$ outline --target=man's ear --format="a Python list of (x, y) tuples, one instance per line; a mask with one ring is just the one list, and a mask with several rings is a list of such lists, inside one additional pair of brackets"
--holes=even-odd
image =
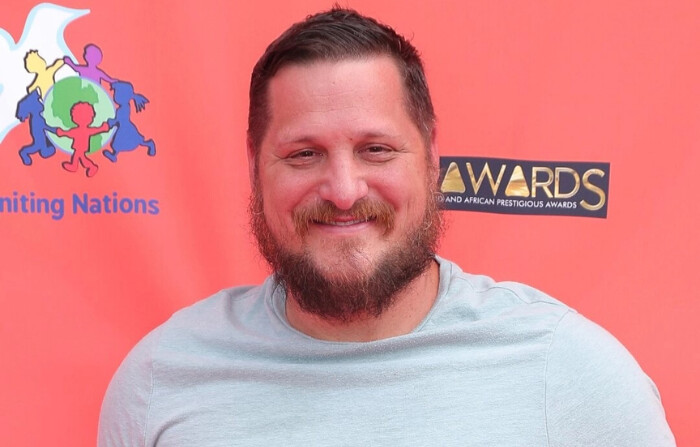
[(251, 189), (254, 189), (256, 182), (257, 169), (256, 168), (256, 152), (251, 139), (249, 135), (246, 140), (247, 152), (248, 164), (249, 174), (249, 178)]

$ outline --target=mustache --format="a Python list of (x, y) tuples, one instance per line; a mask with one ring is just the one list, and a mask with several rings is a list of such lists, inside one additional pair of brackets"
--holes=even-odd
[(340, 217), (347, 219), (366, 221), (374, 221), (384, 228), (385, 233), (390, 232), (394, 227), (394, 210), (392, 206), (385, 202), (378, 200), (369, 199), (365, 198), (357, 202), (348, 210), (342, 210), (336, 207), (333, 203), (326, 201), (320, 202), (293, 210), (293, 217), (295, 228), (298, 234), (303, 236), (308, 233), (310, 225), (314, 223), (331, 223)]

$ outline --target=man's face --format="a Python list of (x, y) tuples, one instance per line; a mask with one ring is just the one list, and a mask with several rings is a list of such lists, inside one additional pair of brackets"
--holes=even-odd
[[(285, 66), (270, 81), (268, 88), (269, 123), (258, 153), (257, 172), (251, 155), (250, 160), (255, 185), (252, 222), (263, 253), (303, 307), (331, 318), (350, 319), (349, 313), (381, 313), (389, 303), (358, 308), (374, 297), (358, 296), (352, 307), (325, 311), (303, 303), (304, 296), (313, 294), (313, 290), (324, 290), (315, 300), (341, 302), (356, 290), (365, 289), (360, 295), (393, 295), (426, 268), (439, 232), (440, 223), (432, 187), (434, 181), (428, 149), (421, 134), (406, 110), (402, 83), (396, 63), (387, 56)], [(315, 280), (310, 283), (289, 284), (314, 275), (323, 284), (333, 283), (329, 290)]]

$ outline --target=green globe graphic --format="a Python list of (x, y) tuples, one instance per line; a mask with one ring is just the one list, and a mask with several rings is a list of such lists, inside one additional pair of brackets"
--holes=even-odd
[[(86, 102), (92, 105), (95, 112), (95, 117), (90, 126), (97, 127), (111, 118), (115, 118), (115, 108), (110, 96), (99, 84), (78, 76), (65, 78), (56, 82), (44, 99), (44, 110), (43, 115), (47, 124), (52, 127), (60, 127), (66, 131), (77, 126), (71, 119), (71, 107), (78, 102)], [(88, 153), (98, 151), (106, 145), (116, 130), (113, 128), (106, 132), (94, 135), (90, 139), (90, 147)], [(70, 137), (60, 137), (51, 132), (47, 132), (48, 137), (56, 147), (68, 153), (73, 153), (72, 145), (73, 141)]]

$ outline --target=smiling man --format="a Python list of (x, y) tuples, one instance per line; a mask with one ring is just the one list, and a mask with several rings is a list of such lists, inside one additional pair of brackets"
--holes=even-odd
[(248, 142), (252, 194), (250, 210), (253, 231), (274, 273), (260, 286), (228, 289), (179, 312), (141, 341), (121, 365), (106, 394), (100, 421), (100, 446), (351, 445), (596, 446), (674, 446), (655, 386), (621, 345), (612, 336), (555, 299), (518, 283), (495, 283), (491, 279), (462, 272), (458, 266), (434, 255), (442, 226), (437, 197), (437, 153), (434, 144), (434, 114), (420, 58), (412, 45), (390, 28), (351, 10), (335, 9), (294, 25), (270, 45), (252, 72)]
[(400, 70), (392, 56), (370, 54), (350, 59), (316, 61), (283, 66), (269, 82), (267, 90), (268, 121), (262, 138), (252, 133), (249, 144), (254, 193), (252, 208), (253, 227), (262, 251), (288, 292), (286, 314), (291, 326), (322, 340), (369, 341), (411, 332), (427, 314), (437, 293), (439, 275), (434, 253), (441, 222), (434, 187), (436, 183), (431, 133), (423, 136), (408, 112)]

